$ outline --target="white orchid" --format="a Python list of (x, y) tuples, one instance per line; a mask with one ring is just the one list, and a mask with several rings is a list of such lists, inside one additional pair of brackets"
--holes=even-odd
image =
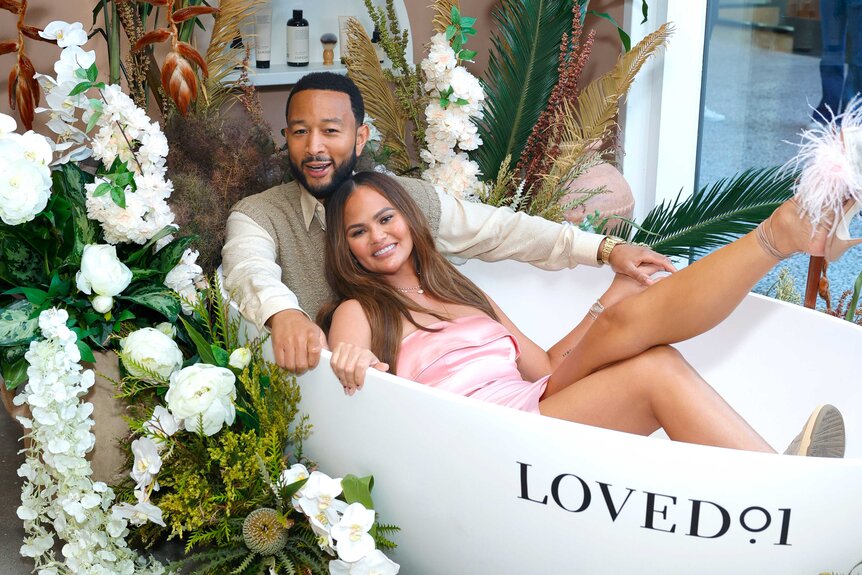
[(125, 502), (118, 504), (113, 507), (112, 514), (112, 519), (124, 519), (133, 525), (142, 525), (148, 522), (152, 522), (164, 527), (166, 526), (163, 519), (161, 509), (150, 502), (148, 497), (142, 490), (136, 490), (135, 494), (138, 501), (135, 505)]
[(131, 445), (134, 461), (130, 475), (136, 481), (138, 489), (146, 489), (153, 483), (161, 468), (162, 462), (157, 444), (151, 439), (147, 437), (142, 437), (133, 441)]
[(58, 46), (62, 48), (66, 48), (70, 46), (82, 46), (87, 42), (88, 38), (83, 26), (80, 22), (68, 23), (61, 21), (55, 21), (48, 24), (43, 31), (38, 32), (40, 37), (50, 40), (56, 40)]
[(340, 559), (349, 563), (358, 561), (370, 553), (375, 549), (375, 543), (373, 537), (368, 533), (375, 521), (375, 514), (373, 510), (366, 509), (361, 503), (356, 502), (347, 506), (339, 522), (332, 526), (331, 533), (336, 542), (336, 550)]
[(152, 416), (143, 426), (147, 432), (158, 438), (165, 438), (173, 436), (178, 430), (180, 425), (176, 418), (163, 406), (159, 405), (154, 408)]
[(310, 517), (315, 517), (322, 525), (327, 526), (333, 525), (338, 521), (339, 515), (346, 508), (347, 504), (337, 498), (342, 492), (341, 478), (332, 478), (320, 471), (313, 471), (309, 476), (308, 480), (299, 492), (298, 504), (303, 513)]
[(389, 559), (384, 553), (379, 550), (375, 550), (355, 563), (348, 563), (342, 560), (337, 560), (331, 561), (329, 565), (330, 571), (330, 575), (397, 575), (401, 567)]
[(76, 73), (79, 68), (87, 69), (95, 63), (96, 56), (94, 51), (85, 51), (78, 46), (69, 46), (62, 51), (60, 58), (55, 64), (54, 68), (56, 75), (56, 83), (60, 85), (64, 83), (69, 82), (76, 84), (80, 82), (80, 78), (77, 77)]

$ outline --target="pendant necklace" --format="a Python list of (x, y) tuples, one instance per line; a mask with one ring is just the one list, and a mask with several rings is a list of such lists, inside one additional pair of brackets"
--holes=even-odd
[(424, 294), (424, 290), (422, 288), (421, 284), (414, 287), (405, 288), (401, 288), (395, 287), (396, 290), (402, 293), (411, 293)]

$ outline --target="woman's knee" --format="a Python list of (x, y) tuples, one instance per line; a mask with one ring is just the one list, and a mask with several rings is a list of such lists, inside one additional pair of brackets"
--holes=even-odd
[(659, 345), (645, 351), (637, 356), (639, 365), (637, 367), (645, 376), (639, 379), (654, 390), (671, 391), (680, 387), (689, 385), (698, 380), (693, 370), (678, 350), (668, 345)]

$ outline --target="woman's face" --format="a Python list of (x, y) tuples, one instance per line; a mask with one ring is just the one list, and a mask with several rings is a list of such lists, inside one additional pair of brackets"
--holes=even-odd
[(362, 267), (371, 272), (387, 275), (394, 275), (400, 272), (413, 277), (414, 273), (412, 258), (413, 245), (411, 233), (405, 218), (384, 196), (371, 187), (358, 185), (348, 199), (344, 208), (344, 218), (345, 232), (349, 249)]

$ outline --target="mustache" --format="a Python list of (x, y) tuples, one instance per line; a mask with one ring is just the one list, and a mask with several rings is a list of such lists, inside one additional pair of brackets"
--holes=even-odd
[(332, 158), (325, 156), (310, 156), (303, 159), (301, 163), (302, 165), (306, 165), (307, 163), (314, 162), (332, 162)]

